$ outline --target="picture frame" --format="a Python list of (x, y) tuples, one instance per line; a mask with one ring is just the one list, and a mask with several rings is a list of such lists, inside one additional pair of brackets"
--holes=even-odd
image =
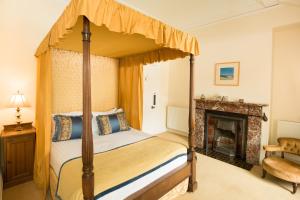
[(240, 62), (225, 62), (221, 63), (216, 63), (215, 66), (215, 85), (218, 86), (239, 86), (240, 65)]

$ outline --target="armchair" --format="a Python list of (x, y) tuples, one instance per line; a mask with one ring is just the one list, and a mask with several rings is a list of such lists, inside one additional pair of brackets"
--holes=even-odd
[[(285, 157), (285, 153), (288, 153), (300, 156), (300, 139), (292, 138), (278, 138), (278, 145), (268, 145), (264, 146), (264, 150), (266, 151), (265, 157), (262, 163), (263, 173), (262, 178), (264, 178), (265, 177), (267, 173), (284, 180), (292, 183), (293, 185), (293, 189), (292, 193), (295, 194), (297, 190), (297, 187), (300, 182), (300, 164), (291, 161), (284, 158)], [(273, 152), (281, 152), (281, 159), (280, 157), (272, 156), (271, 153)]]

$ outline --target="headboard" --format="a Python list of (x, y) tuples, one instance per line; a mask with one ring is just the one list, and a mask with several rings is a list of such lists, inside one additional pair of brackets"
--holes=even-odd
[[(82, 111), (82, 54), (75, 52), (56, 49), (51, 49), (52, 61), (52, 93), (53, 97), (52, 102), (52, 113), (56, 113), (76, 111)], [(118, 59), (96, 56), (91, 55), (92, 81), (92, 111), (104, 111), (118, 106)]]

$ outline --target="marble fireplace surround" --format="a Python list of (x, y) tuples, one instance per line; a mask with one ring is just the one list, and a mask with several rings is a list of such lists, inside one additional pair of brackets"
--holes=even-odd
[(195, 123), (196, 145), (198, 148), (203, 149), (204, 147), (204, 140), (205, 120), (205, 116), (206, 110), (218, 111), (232, 113), (236, 113), (248, 116), (247, 140), (246, 147), (246, 162), (252, 164), (259, 164), (260, 154), (261, 136), (263, 115), (264, 115), (263, 111), (263, 107), (269, 106), (265, 104), (247, 103), (242, 103), (230, 101), (209, 100), (201, 99), (195, 99), (196, 103), (195, 116)]

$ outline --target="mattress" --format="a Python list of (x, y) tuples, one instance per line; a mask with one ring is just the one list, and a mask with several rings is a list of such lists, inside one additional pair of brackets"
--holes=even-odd
[[(146, 186), (152, 182), (158, 179), (169, 172), (186, 163), (187, 159), (186, 153), (179, 156), (173, 158), (152, 169), (147, 171), (139, 176), (133, 178), (129, 180), (108, 189), (98, 194), (95, 199), (103, 200), (116, 199), (123, 199)], [(131, 129), (131, 130), (108, 135), (104, 136), (100, 136), (94, 135), (94, 154), (104, 153), (116, 149), (141, 142), (152, 138), (153, 136)], [(77, 140), (72, 140), (61, 142), (53, 142), (52, 145), (51, 155), (51, 159), (50, 163), (54, 173), (59, 181), (60, 172), (65, 163), (67, 163), (75, 158), (81, 157), (81, 139)], [(76, 199), (79, 197), (72, 197), (72, 199)]]

